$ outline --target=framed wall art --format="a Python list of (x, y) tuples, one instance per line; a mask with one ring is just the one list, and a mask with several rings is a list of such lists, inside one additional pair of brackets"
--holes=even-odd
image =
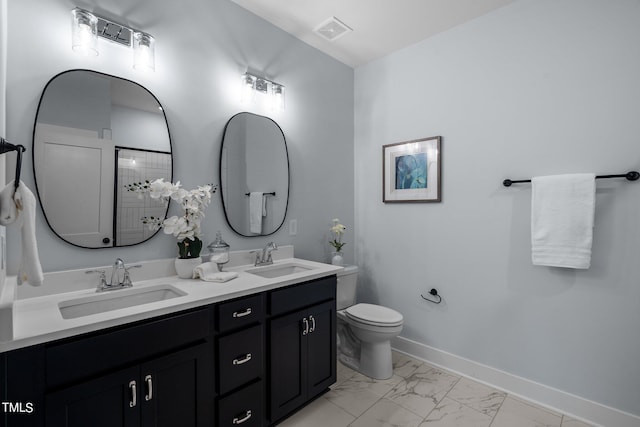
[(392, 203), (441, 202), (441, 136), (420, 139), (385, 145), (383, 147), (383, 203)]

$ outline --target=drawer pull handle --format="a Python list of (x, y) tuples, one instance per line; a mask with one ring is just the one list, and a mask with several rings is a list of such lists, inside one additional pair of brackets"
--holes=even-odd
[(243, 423), (247, 421), (251, 418), (252, 414), (251, 410), (247, 410), (242, 418), (237, 417), (233, 419), (232, 423), (235, 425), (238, 425)]
[(129, 382), (129, 387), (131, 395), (129, 405), (131, 409), (137, 405), (137, 399), (136, 382), (137, 381), (133, 380)]
[(250, 361), (252, 357), (252, 353), (248, 353), (241, 358), (237, 358), (233, 360), (233, 365), (241, 365)]
[(252, 309), (250, 307), (240, 312), (237, 311), (233, 313), (233, 317), (235, 318), (239, 318), (244, 317), (251, 314), (252, 313)]
[(153, 389), (152, 376), (148, 374), (145, 378), (146, 385), (147, 389), (147, 392), (145, 396), (145, 401), (149, 401), (152, 400), (153, 396)]
[(306, 336), (309, 332), (309, 323), (306, 317), (302, 319), (304, 327), (302, 334), (304, 336)]
[(311, 322), (311, 326), (309, 330), (309, 333), (311, 333), (315, 331), (316, 325), (315, 318), (311, 315), (310, 314), (309, 318)]

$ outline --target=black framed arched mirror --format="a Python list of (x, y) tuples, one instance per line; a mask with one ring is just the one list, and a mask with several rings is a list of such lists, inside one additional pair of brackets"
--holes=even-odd
[(149, 230), (140, 219), (144, 216), (166, 216), (167, 206), (147, 198), (138, 199), (137, 194), (126, 190), (126, 184), (160, 178), (171, 181), (173, 177), (171, 139), (165, 114), (157, 98), (141, 85), (125, 79), (89, 70), (69, 70), (61, 73), (52, 78), (44, 88), (35, 120), (33, 140), (33, 165), (37, 192), (47, 223), (56, 235), (72, 245), (87, 248), (98, 248), (135, 245), (147, 240), (157, 232)]
[(277, 123), (270, 118), (246, 112), (235, 114), (228, 122), (225, 127), (220, 156), (220, 184), (223, 206), (227, 222), (236, 233), (247, 237), (274, 234), (284, 223), (288, 205), (289, 193), (289, 160), (286, 142), (283, 131)]

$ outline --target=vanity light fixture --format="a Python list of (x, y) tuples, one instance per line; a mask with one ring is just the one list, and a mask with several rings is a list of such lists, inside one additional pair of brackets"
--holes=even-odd
[(241, 103), (255, 103), (257, 99), (257, 95), (261, 95), (272, 110), (284, 110), (284, 105), (285, 87), (281, 84), (268, 79), (264, 77), (255, 75), (248, 72), (241, 76)]
[(95, 15), (88, 11), (80, 8), (76, 8), (71, 11), (72, 15), (72, 47), (74, 51), (95, 56), (99, 55), (97, 39), (100, 37), (127, 47), (133, 47), (133, 67), (138, 70), (155, 70), (155, 39), (149, 34), (132, 29), (126, 26)]
[(134, 32), (133, 37), (134, 63), (133, 68), (139, 70), (155, 71), (155, 40), (151, 35), (141, 32)]
[(81, 9), (77, 8), (72, 11), (72, 47), (73, 51), (89, 56), (98, 56), (97, 43), (97, 26), (98, 20), (93, 14)]

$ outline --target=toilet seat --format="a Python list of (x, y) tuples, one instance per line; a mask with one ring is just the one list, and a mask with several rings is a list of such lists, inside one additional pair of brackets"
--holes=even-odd
[(364, 303), (359, 303), (344, 310), (347, 317), (356, 322), (368, 325), (382, 327), (395, 327), (403, 325), (403, 316), (395, 310), (382, 306)]

